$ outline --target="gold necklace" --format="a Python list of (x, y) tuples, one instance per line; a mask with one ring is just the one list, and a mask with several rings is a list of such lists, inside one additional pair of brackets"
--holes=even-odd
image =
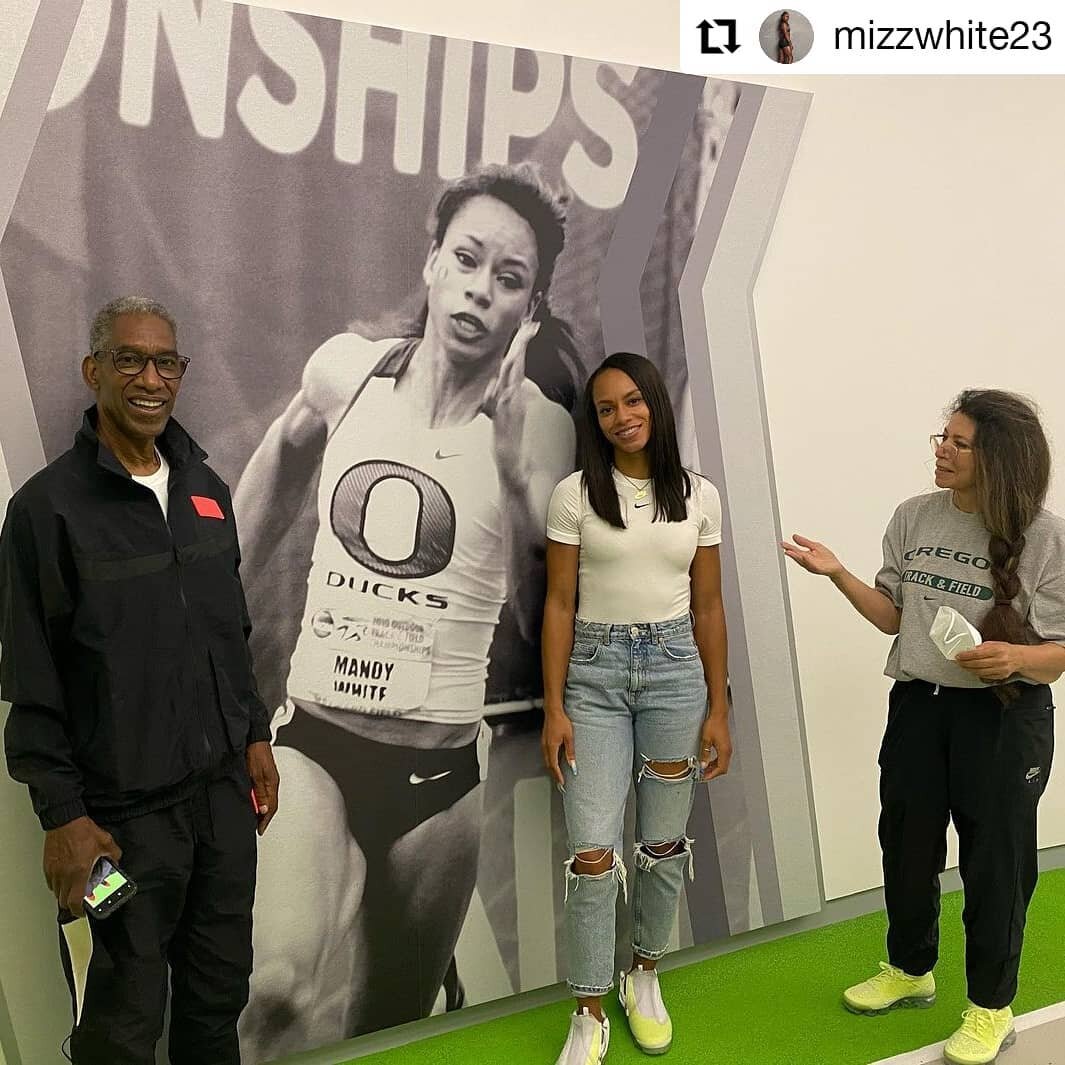
[(640, 500), (646, 497), (648, 493), (648, 485), (653, 481), (653, 477), (646, 480), (642, 486), (638, 484), (621, 471), (615, 467), (617, 471), (635, 490), (634, 499)]

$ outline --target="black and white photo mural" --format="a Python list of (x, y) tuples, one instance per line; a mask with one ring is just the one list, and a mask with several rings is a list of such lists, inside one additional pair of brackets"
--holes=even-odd
[(573, 417), (587, 372), (614, 349), (645, 353), (662, 369), (675, 405), (685, 461), (718, 484), (725, 508), (724, 563), (736, 756), (729, 776), (699, 789), (689, 828), (696, 859), (673, 938), (678, 949), (817, 910), (821, 904), (760, 380), (750, 294), (809, 103), (803, 94), (207, 0), (16, 0), (0, 19), (36, 18), (7, 100), (18, 105), (0, 167), (0, 356), (9, 386), (0, 398), (0, 451), (12, 488), (66, 448), (88, 399), (76, 371), (93, 311), (116, 294), (151, 294), (176, 314), (179, 350), (191, 359), (178, 413), (233, 488), (260, 689), (272, 709), (281, 809), (260, 845), (252, 996), (240, 1029), (247, 1061), (258, 1061), (558, 981), (565, 840), (559, 799), (541, 766), (538, 628), (542, 596), (543, 494), (575, 467)]

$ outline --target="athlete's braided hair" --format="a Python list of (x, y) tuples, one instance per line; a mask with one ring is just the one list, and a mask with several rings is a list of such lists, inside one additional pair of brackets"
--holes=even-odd
[[(983, 522), (990, 534), (989, 548), (994, 604), (979, 627), (983, 639), (1022, 644), (1039, 640), (1012, 604), (1021, 589), (1017, 569), (1025, 544), (1025, 533), (1041, 509), (1048, 489), (1051, 463), (1048, 443), (1034, 404), (1023, 397), (1006, 391), (972, 389), (963, 391), (954, 401), (950, 413), (962, 413), (976, 425), (973, 445), (975, 494)], [(1002, 701), (1009, 701), (1015, 692), (1007, 685)]]

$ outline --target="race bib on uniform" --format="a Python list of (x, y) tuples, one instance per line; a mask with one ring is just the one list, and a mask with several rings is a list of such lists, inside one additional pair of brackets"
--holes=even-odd
[(289, 686), (290, 694), (328, 706), (366, 714), (401, 715), (424, 705), (431, 678), (434, 627), (431, 621), (408, 615), (357, 616), (325, 607), (314, 612), (305, 624), (309, 630), (302, 637), (292, 661)]

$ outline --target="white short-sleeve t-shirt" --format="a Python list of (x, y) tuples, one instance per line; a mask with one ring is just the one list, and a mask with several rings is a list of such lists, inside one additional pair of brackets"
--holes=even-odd
[(649, 483), (646, 498), (636, 500), (637, 487), (614, 471), (625, 529), (617, 529), (601, 519), (592, 509), (579, 470), (557, 484), (550, 503), (547, 522), (547, 538), (564, 544), (579, 545), (578, 614), (581, 620), (622, 624), (665, 621), (686, 615), (690, 608), (690, 568), (697, 548), (721, 543), (721, 506), (718, 491), (710, 481), (689, 471), (693, 490), (687, 501), (687, 518), (680, 522), (654, 521), (654, 491)]

